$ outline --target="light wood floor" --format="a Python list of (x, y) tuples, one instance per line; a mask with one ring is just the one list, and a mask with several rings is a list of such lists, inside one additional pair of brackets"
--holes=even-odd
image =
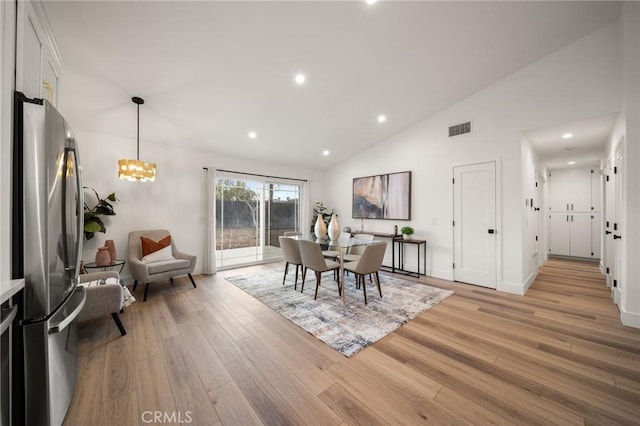
[(376, 424), (515, 424), (519, 425), (580, 424), (637, 424), (640, 420), (640, 330), (622, 326), (601, 274), (594, 263), (552, 260), (547, 263), (524, 298), (477, 287), (429, 278), (420, 281), (456, 291), (454, 295), (352, 358), (345, 358), (223, 279), (228, 276), (284, 267), (280, 263), (197, 277), (198, 289), (193, 289), (186, 279), (152, 285), (147, 303), (136, 302), (121, 316), (129, 334), (122, 338), (110, 317), (80, 328), (79, 380), (65, 425), (144, 425), (159, 410), (166, 425), (170, 420), (197, 425)]

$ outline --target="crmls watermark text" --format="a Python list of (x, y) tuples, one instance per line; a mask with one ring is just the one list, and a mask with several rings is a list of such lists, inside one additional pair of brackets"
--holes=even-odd
[(168, 412), (162, 411), (144, 411), (141, 416), (142, 423), (170, 423), (187, 424), (192, 423), (193, 420), (191, 411), (187, 411), (183, 412), (179, 411)]

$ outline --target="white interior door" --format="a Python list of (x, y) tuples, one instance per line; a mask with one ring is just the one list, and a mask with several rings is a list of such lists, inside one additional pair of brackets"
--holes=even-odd
[(454, 280), (496, 289), (496, 244), (496, 191), (495, 162), (484, 163), (454, 167)]
[(604, 184), (605, 198), (605, 208), (604, 227), (605, 231), (604, 240), (604, 263), (608, 287), (613, 288), (613, 273), (615, 256), (613, 246), (613, 224), (615, 221), (615, 183), (614, 185), (615, 176), (613, 173), (613, 164), (615, 161), (614, 157), (610, 157), (607, 163), (606, 176)]
[[(622, 220), (622, 214), (624, 203), (624, 173), (623, 169), (624, 147), (624, 140), (621, 139), (615, 151), (614, 174), (615, 178), (614, 182), (615, 188), (615, 204), (614, 213), (615, 217), (612, 232), (614, 260), (613, 277), (615, 285), (620, 289), (624, 284), (621, 280), (622, 276), (621, 272), (622, 268), (622, 246), (621, 242), (622, 234), (621, 224)], [(620, 303), (614, 295), (614, 303)]]

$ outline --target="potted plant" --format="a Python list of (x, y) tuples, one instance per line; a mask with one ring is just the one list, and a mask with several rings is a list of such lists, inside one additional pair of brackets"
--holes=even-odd
[(410, 239), (413, 237), (410, 237), (414, 234), (414, 230), (412, 227), (408, 226), (405, 226), (400, 229), (401, 234), (403, 235), (403, 239)]
[(86, 201), (84, 204), (84, 234), (88, 241), (93, 238), (96, 232), (106, 233), (106, 228), (104, 222), (99, 216), (104, 215), (109, 216), (116, 215), (112, 203), (118, 202), (115, 193), (111, 193), (104, 199), (100, 197), (96, 190), (92, 188), (85, 187), (82, 189), (91, 189), (94, 193), (97, 200), (96, 204), (90, 208)]

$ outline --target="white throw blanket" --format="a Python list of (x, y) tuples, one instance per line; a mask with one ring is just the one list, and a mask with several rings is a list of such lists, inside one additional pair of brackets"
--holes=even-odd
[(123, 291), (123, 307), (129, 306), (136, 301), (135, 297), (131, 294), (128, 288), (120, 281), (116, 278), (111, 277), (105, 279), (89, 281), (79, 285), (87, 287), (96, 286), (107, 284), (121, 284)]

